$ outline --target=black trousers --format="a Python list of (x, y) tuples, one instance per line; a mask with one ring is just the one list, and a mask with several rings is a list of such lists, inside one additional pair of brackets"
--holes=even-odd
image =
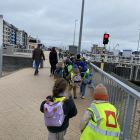
[(51, 72), (50, 70), (51, 74), (54, 74), (54, 72), (56, 69), (56, 64), (54, 65), (55, 64), (51, 64)]

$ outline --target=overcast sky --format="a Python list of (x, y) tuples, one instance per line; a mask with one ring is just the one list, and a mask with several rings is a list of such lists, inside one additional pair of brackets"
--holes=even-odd
[[(0, 0), (0, 14), (3, 14), (5, 20), (15, 25), (19, 28), (25, 30), (28, 34), (41, 39), (41, 41), (48, 45), (66, 46), (67, 45), (72, 44), (73, 40), (74, 24), (75, 19), (79, 20), (77, 21), (76, 39), (76, 44), (78, 44), (79, 28), (81, 5), (82, 0)], [(138, 45), (138, 40), (140, 20), (140, 0), (85, 0), (85, 9), (84, 20), (83, 33), (82, 48), (90, 48), (93, 43), (98, 44), (102, 47), (102, 40), (104, 32), (108, 32), (111, 36), (109, 45), (113, 48), (119, 42), (119, 49), (123, 50), (124, 49), (131, 49), (136, 50)]]

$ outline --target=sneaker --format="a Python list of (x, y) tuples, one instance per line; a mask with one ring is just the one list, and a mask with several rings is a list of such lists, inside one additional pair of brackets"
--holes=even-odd
[(84, 95), (83, 97), (82, 95), (81, 99), (85, 99)]

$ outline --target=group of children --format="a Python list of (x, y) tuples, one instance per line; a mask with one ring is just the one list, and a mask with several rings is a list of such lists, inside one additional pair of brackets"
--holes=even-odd
[(93, 80), (92, 79), (93, 75), (90, 71), (86, 63), (85, 59), (80, 57), (78, 54), (76, 58), (72, 57), (68, 57), (64, 62), (58, 62), (57, 66), (56, 64), (56, 69), (54, 73), (54, 76), (55, 80), (60, 78), (64, 78), (67, 82), (69, 84), (68, 93), (70, 98), (72, 98), (71, 90), (72, 91), (73, 89), (73, 98), (75, 99), (77, 98), (77, 94), (76, 91), (77, 87), (80, 87), (81, 98), (83, 99), (85, 98), (86, 88), (86, 87), (88, 83), (91, 88), (94, 88), (93, 84)]
[[(73, 117), (77, 115), (77, 109), (75, 104), (70, 93), (70, 92), (73, 88), (74, 98), (75, 100), (77, 97), (76, 93), (76, 89), (79, 85), (80, 86), (81, 96), (81, 98), (84, 98), (85, 94), (86, 86), (88, 84), (93, 87), (93, 81), (91, 77), (93, 76), (87, 66), (84, 60), (78, 59), (80, 57), (77, 57), (77, 59), (73, 59), (67, 58), (65, 62), (64, 63), (60, 62), (57, 65), (57, 67), (54, 74), (55, 81), (52, 92), (52, 95), (46, 97), (46, 100), (45, 100), (41, 103), (40, 110), (44, 115), (45, 124), (48, 130), (48, 140), (63, 140), (69, 126), (69, 120)], [(101, 84), (99, 84), (94, 88), (93, 95), (93, 101), (90, 106), (86, 111), (81, 120), (80, 127), (81, 134), (80, 139), (81, 140), (115, 140), (119, 140), (120, 132), (119, 123), (118, 125), (117, 118), (117, 111), (115, 107), (111, 104), (108, 101), (109, 96), (108, 95), (106, 87)], [(68, 100), (65, 96), (65, 92), (67, 88), (67, 84), (69, 86), (68, 90), (69, 94)]]
[[(100, 84), (95, 87), (93, 94), (93, 100), (90, 106), (83, 115), (82, 120), (81, 118), (80, 128), (81, 134), (79, 139), (82, 140), (119, 140), (120, 132), (119, 124), (118, 124), (117, 120), (118, 114), (116, 109), (113, 105), (108, 102), (108, 97), (109, 99), (108, 93), (106, 87), (101, 84)], [(53, 88), (53, 94), (50, 96), (46, 97), (46, 100), (45, 100), (41, 103), (40, 110), (44, 115), (45, 124), (48, 130), (48, 140), (63, 140), (69, 126), (69, 120), (73, 117), (77, 115), (77, 109), (75, 104), (72, 98), (68, 99), (65, 97), (65, 93), (67, 86), (67, 81), (63, 78), (61, 78), (56, 80), (54, 85)]]

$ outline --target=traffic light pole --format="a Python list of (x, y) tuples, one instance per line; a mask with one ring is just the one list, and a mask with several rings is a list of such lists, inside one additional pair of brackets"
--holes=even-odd
[(82, 35), (83, 25), (84, 11), (85, 0), (82, 0), (82, 4), (81, 15), (80, 27), (79, 40), (78, 49), (78, 53), (82, 52), (81, 51), (81, 47)]

